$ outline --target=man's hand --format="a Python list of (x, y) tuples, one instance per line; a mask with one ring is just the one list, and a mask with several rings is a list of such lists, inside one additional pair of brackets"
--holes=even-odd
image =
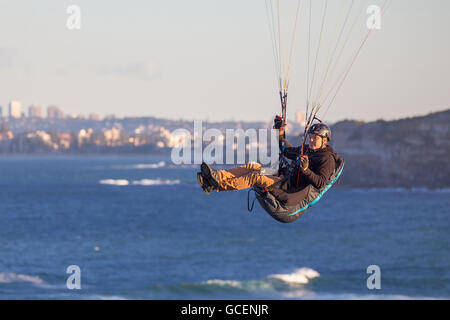
[(300, 166), (304, 172), (305, 171), (308, 169), (309, 165), (309, 159), (307, 155), (302, 155), (300, 159)]
[(276, 129), (282, 130), (281, 129), (283, 126), (283, 121), (282, 117), (277, 115), (274, 120), (274, 124), (273, 128)]

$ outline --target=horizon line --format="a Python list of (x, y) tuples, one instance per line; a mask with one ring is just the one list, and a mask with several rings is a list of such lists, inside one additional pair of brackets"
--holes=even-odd
[[(9, 115), (1, 116), (0, 114), (0, 119), (13, 120), (33, 119), (52, 120), (71, 120), (69, 119), (78, 120), (95, 121), (114, 120), (137, 119), (140, 118), (152, 118), (167, 121), (178, 121), (189, 122), (200, 121), (208, 123), (237, 122), (242, 123), (261, 122), (265, 123), (271, 120), (236, 120), (235, 118), (219, 120), (202, 119), (182, 118), (175, 119), (177, 118), (158, 117), (154, 115), (135, 115), (119, 116), (112, 114), (101, 116), (93, 112), (88, 114), (86, 118), (81, 113), (74, 117), (67, 115), (62, 118), (51, 118), (42, 116), (40, 117), (35, 116), (13, 117)], [(380, 118), (373, 120), (363, 120), (359, 119), (345, 118), (335, 121), (323, 121), (327, 123), (333, 124), (345, 121), (351, 121), (367, 123), (382, 121), (396, 121), (406, 119), (423, 117), (443, 112), (450, 111), (450, 107), (445, 107), (442, 109), (425, 113), (387, 119), (385, 118)], [(92, 114), (95, 114), (99, 116), (99, 120), (87, 118)], [(288, 123), (291, 122), (297, 123), (296, 121), (288, 119)]]

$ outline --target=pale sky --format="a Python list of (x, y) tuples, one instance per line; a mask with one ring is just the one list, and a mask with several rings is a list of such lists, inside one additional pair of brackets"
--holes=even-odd
[[(41, 105), (44, 109), (49, 105), (59, 105), (66, 113), (81, 114), (97, 113), (103, 116), (113, 113), (117, 116), (153, 116), (174, 119), (266, 121), (272, 118), (280, 109), (275, 80), (271, 42), (264, 0), (168, 0), (164, 1), (144, 0), (123, 1), (53, 0), (28, 1), (22, 0), (0, 0), (0, 102), (5, 114), (9, 100), (20, 100), (26, 110), (31, 103)], [(345, 118), (370, 121), (382, 118), (388, 120), (425, 114), (450, 108), (450, 0), (393, 0), (392, 4), (381, 22), (381, 28), (372, 34), (357, 60), (324, 121), (334, 122)], [(288, 112), (288, 117), (293, 118), (296, 110), (304, 106), (305, 77), (299, 66), (304, 58), (299, 55), (294, 57)], [(78, 5), (81, 10), (81, 30), (69, 30), (66, 26), (68, 5)]]

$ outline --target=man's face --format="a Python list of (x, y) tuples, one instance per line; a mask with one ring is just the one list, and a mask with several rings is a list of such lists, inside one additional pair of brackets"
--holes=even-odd
[(315, 150), (320, 149), (324, 144), (325, 146), (326, 137), (324, 142), (324, 140), (322, 137), (316, 134), (309, 134), (309, 148), (313, 150)]

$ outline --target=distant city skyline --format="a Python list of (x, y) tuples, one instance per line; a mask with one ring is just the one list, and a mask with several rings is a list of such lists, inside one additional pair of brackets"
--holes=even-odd
[[(21, 101), (21, 112), (30, 111), (30, 106), (41, 106), (41, 111), (32, 108), (36, 115), (43, 114), (48, 106), (58, 106), (67, 114), (97, 114), (100, 118), (113, 114), (119, 117), (150, 116), (169, 119), (224, 121), (233, 119), (243, 121), (267, 121), (280, 111), (274, 75), (271, 49), (264, 2), (258, 0), (217, 2), (204, 0), (160, 2), (136, 1), (133, 6), (122, 3), (80, 0), (77, 4), (81, 10), (81, 30), (69, 30), (66, 25), (68, 4), (47, 0), (36, 2), (0, 0), (0, 73), (0, 104), (3, 116), (9, 111), (11, 101)], [(370, 121), (381, 119), (389, 120), (426, 114), (450, 108), (450, 43), (446, 40), (450, 34), (450, 22), (447, 17), (450, 10), (450, 2), (443, 0), (394, 0), (382, 22), (381, 30), (377, 30), (368, 41), (325, 120), (331, 122), (347, 119)], [(298, 110), (304, 110), (302, 94), (304, 76), (298, 63), (294, 66), (288, 108), (288, 118), (295, 121)], [(381, 4), (381, 0), (373, 0), (373, 4)]]
[[(18, 119), (25, 117), (32, 118), (62, 119), (67, 117), (71, 118), (75, 118), (95, 120), (100, 120), (103, 118), (110, 118), (115, 116), (110, 114), (103, 117), (96, 113), (92, 112), (86, 115), (82, 114), (66, 114), (63, 109), (58, 106), (54, 105), (50, 105), (46, 107), (46, 114), (44, 115), (42, 106), (37, 104), (33, 104), (29, 105), (27, 109), (23, 106), (20, 100), (11, 100), (8, 104), (8, 112), (5, 114), (3, 114), (3, 108), (0, 104), (0, 117), (6, 117)], [(24, 111), (28, 109), (28, 114)]]
[[(198, 119), (172, 118), (154, 115), (128, 115), (102, 114), (94, 112), (85, 113), (66, 113), (63, 108), (55, 105), (50, 105), (45, 108), (46, 112), (44, 114), (42, 105), (34, 104), (30, 104), (26, 109), (20, 100), (12, 100), (7, 104), (7, 113), (5, 113), (3, 106), (0, 104), (0, 117), (7, 117), (15, 119), (25, 118), (60, 119), (68, 118), (100, 121), (104, 119), (114, 119), (147, 117), (151, 117), (168, 120), (176, 120), (191, 121), (202, 120), (215, 122), (238, 121), (250, 122), (259, 121), (266, 122), (272, 119), (258, 120), (252, 119), (248, 120), (235, 118), (231, 119)], [(407, 115), (403, 117), (393, 118), (389, 119), (385, 118), (381, 118), (372, 120), (365, 120), (353, 118), (347, 118), (339, 119), (336, 121), (325, 121), (331, 123), (335, 123), (344, 120), (350, 120), (370, 122), (382, 119), (387, 121), (396, 120), (418, 116), (426, 116), (426, 115), (442, 111), (449, 110), (450, 108), (442, 108), (442, 109), (423, 111), (425, 112), (412, 115)], [(288, 118), (288, 122), (294, 122), (303, 126), (306, 120), (305, 111), (301, 109), (296, 110), (291, 110), (292, 114)], [(29, 110), (26, 114), (25, 110)]]

